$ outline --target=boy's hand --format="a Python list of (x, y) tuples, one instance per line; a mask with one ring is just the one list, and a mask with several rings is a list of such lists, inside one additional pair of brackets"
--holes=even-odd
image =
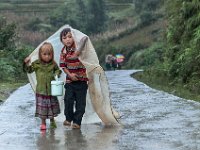
[(79, 47), (78, 46), (77, 51), (81, 52), (85, 46), (86, 42), (88, 39), (88, 37), (86, 36), (81, 39)]
[(73, 81), (69, 80), (66, 80), (66, 83), (71, 83)]
[(78, 79), (76, 74), (74, 73), (70, 73), (69, 76), (72, 80), (73, 81), (77, 81)]

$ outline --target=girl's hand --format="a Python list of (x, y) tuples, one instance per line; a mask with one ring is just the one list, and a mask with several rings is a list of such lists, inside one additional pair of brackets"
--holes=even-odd
[(69, 76), (72, 80), (73, 81), (77, 81), (78, 79), (76, 74), (74, 73), (70, 73)]
[(29, 63), (31, 58), (30, 57), (26, 57), (24, 60), (24, 63), (27, 63), (25, 64)]

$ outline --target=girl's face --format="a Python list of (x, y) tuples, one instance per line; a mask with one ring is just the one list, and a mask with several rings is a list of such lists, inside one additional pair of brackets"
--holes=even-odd
[(72, 36), (71, 32), (69, 32), (64, 36), (62, 36), (62, 43), (67, 47), (72, 47), (73, 43), (74, 45), (74, 40)]
[(46, 63), (49, 63), (53, 58), (53, 54), (50, 50), (46, 49), (43, 49), (41, 52), (41, 60)]

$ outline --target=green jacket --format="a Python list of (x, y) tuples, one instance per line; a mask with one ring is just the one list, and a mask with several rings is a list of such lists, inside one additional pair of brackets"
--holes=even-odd
[(29, 73), (35, 72), (36, 76), (37, 84), (36, 89), (36, 93), (46, 95), (51, 95), (51, 81), (55, 79), (54, 78), (57, 74), (59, 78), (62, 71), (61, 71), (56, 63), (52, 62), (51, 62), (47, 64), (42, 63), (40, 60), (36, 60), (29, 66), (25, 66), (24, 70)]

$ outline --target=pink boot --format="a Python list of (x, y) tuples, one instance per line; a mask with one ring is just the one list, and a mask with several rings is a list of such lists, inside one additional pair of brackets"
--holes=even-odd
[(46, 130), (46, 125), (45, 124), (41, 124), (40, 126), (40, 130)]

